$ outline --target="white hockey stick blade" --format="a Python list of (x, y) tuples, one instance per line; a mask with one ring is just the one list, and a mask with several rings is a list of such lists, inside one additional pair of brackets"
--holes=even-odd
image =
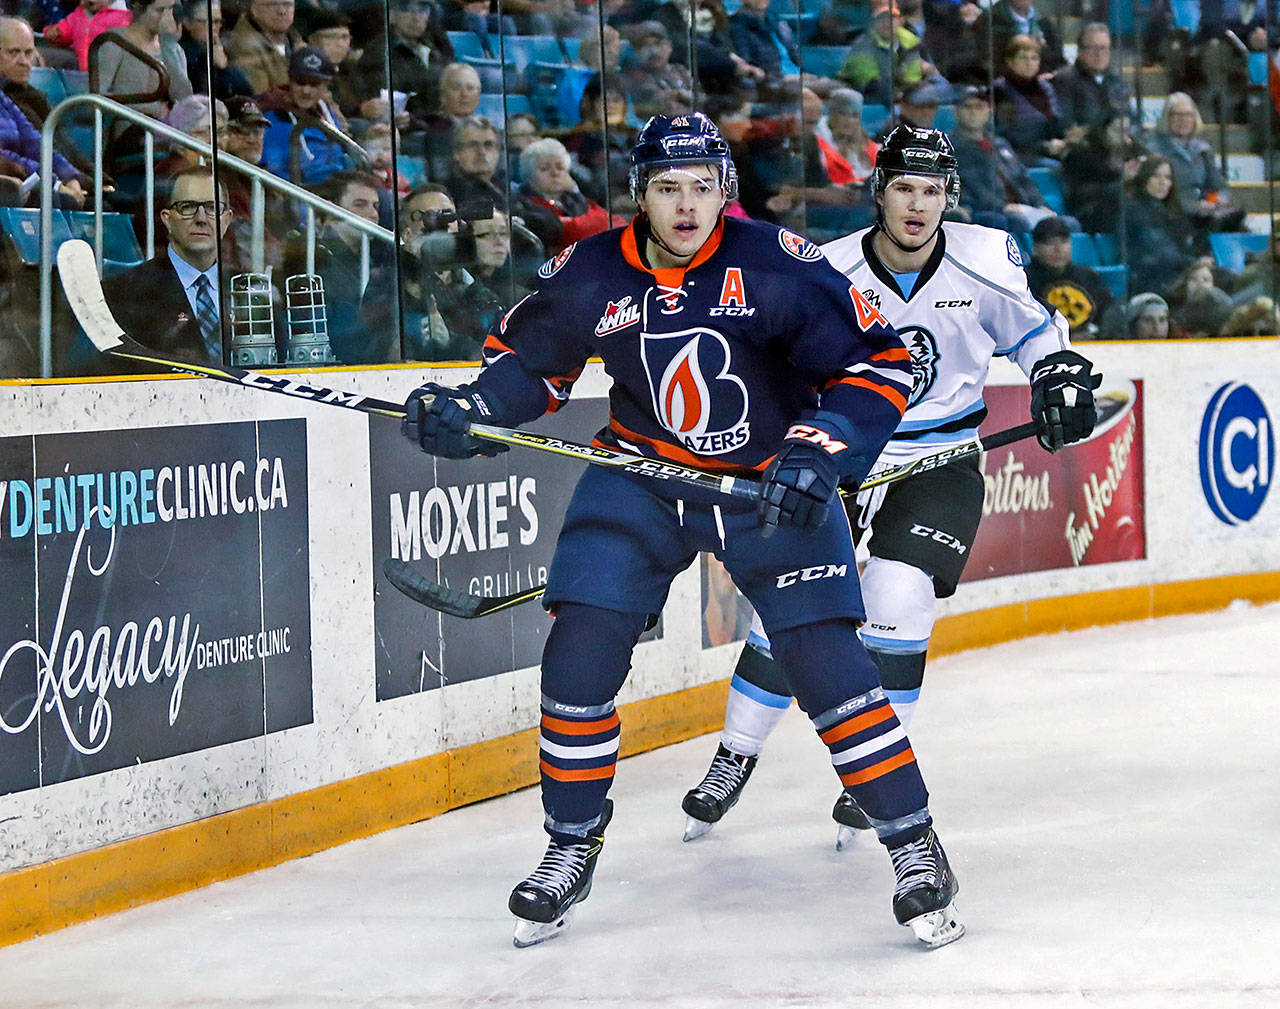
[(114, 317), (106, 301), (98, 278), (97, 265), (93, 250), (87, 241), (75, 239), (63, 242), (58, 249), (56, 257), (61, 283), (69, 303), (85, 334), (98, 350), (104, 353), (123, 345), (124, 332)]
[(684, 842), (692, 841), (702, 837), (709, 833), (716, 824), (713, 822), (709, 822), (697, 819), (687, 815), (683, 837)]
[(917, 939), (930, 949), (937, 949), (961, 938), (966, 932), (965, 926), (958, 919), (954, 900), (944, 908), (918, 916), (905, 923), (912, 931)]
[(567, 909), (564, 914), (554, 921), (548, 923), (536, 922), (517, 917), (513, 938), (513, 945), (519, 949), (530, 947), (561, 935), (571, 924), (577, 904), (573, 904)]

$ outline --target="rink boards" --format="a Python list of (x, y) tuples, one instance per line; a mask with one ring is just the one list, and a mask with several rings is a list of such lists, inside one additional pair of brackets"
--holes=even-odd
[[(380, 574), (386, 557), (407, 559), (432, 579), (487, 596), (518, 591), (545, 578), (561, 515), (580, 465), (518, 449), (492, 460), (437, 462), (417, 453), (387, 420), (203, 380), (161, 378), (68, 384), (17, 383), (0, 386), (0, 549), (5, 577), (0, 633), (0, 944), (287, 859), (536, 782), (537, 659), (550, 620), (535, 603), (469, 623), (425, 610), (396, 592)], [(1088, 350), (1104, 374), (1102, 422), (1092, 441), (1051, 458), (1027, 441), (985, 458), (987, 512), (959, 594), (943, 604), (935, 653), (1068, 628), (1280, 597), (1280, 511), (1271, 492), (1280, 378), (1277, 340), (1094, 344)], [(659, 626), (639, 647), (623, 696), (624, 755), (718, 728), (726, 683), (750, 614), (715, 563), (702, 561), (677, 579)], [(313, 382), (396, 401), (421, 380), (466, 381), (468, 368), (326, 371)], [(549, 433), (585, 441), (605, 418), (606, 376), (590, 366), (566, 410), (541, 422)], [(1028, 395), (1018, 369), (998, 361), (989, 390), (990, 431), (1024, 420)]]

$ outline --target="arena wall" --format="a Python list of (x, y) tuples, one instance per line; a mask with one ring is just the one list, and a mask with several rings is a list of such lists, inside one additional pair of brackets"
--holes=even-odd
[[(470, 591), (507, 592), (536, 580), (548, 558), (576, 464), (519, 450), (464, 470), (414, 454), (389, 420), (209, 381), (162, 377), (79, 383), (13, 383), (0, 386), (0, 548), (7, 590), (0, 611), (0, 844), (0, 944), (12, 942), (530, 785), (536, 781), (537, 652), (548, 621), (535, 604), (468, 623), (438, 616), (399, 596), (383, 579), (381, 561), (404, 551), (419, 570)], [(1275, 438), (1268, 411), (1280, 408), (1280, 340), (1096, 344), (1088, 349), (1105, 375), (1109, 425), (1093, 442), (1050, 458), (1029, 442), (986, 458), (990, 512), (959, 593), (943, 603), (934, 654), (1069, 628), (1280, 598), (1280, 506), (1270, 494)], [(624, 755), (715, 730), (742, 630), (741, 613), (723, 645), (704, 614), (710, 575), (697, 564), (675, 581), (657, 635), (639, 646), (622, 701)], [(383, 369), (308, 373), (299, 380), (398, 401), (422, 379), (462, 382), (468, 369)], [(99, 492), (87, 474), (102, 475), (123, 496), (132, 484), (139, 512), (133, 523), (79, 530)], [(1017, 369), (998, 361), (991, 387), (993, 429), (1025, 418), (1025, 383)], [(593, 365), (577, 385), (582, 410), (560, 428), (583, 438), (603, 414), (607, 377)], [(424, 514), (454, 524), (451, 536), (414, 525)]]

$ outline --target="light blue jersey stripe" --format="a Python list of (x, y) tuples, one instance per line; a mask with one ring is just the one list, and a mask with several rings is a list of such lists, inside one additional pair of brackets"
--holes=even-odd
[(864, 631), (861, 636), (863, 642), (866, 647), (890, 654), (917, 654), (927, 651), (929, 639), (909, 640), (885, 638), (869, 634)]
[(917, 702), (922, 688), (916, 688), (909, 690), (898, 690), (886, 689), (885, 694), (889, 701), (891, 706), (899, 706), (903, 704), (913, 704)]
[(790, 706), (792, 698), (788, 696), (780, 696), (764, 690), (752, 684), (735, 674), (731, 680), (730, 689), (735, 691), (764, 706), (780, 709), (785, 709)]

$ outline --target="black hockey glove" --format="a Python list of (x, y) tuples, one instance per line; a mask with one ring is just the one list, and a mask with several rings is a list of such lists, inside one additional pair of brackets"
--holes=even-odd
[(1037, 427), (1037, 438), (1042, 447), (1052, 453), (1071, 443), (1087, 438), (1093, 431), (1097, 418), (1093, 392), (1102, 382), (1102, 374), (1093, 372), (1091, 362), (1074, 351), (1064, 350), (1048, 355), (1034, 365), (1031, 375), (1031, 416)]
[(836, 493), (841, 474), (835, 455), (846, 448), (843, 443), (820, 427), (807, 424), (795, 424), (791, 428), (782, 448), (764, 473), (760, 511), (762, 524), (766, 531), (783, 526), (795, 527), (808, 531), (816, 530), (826, 520), (831, 502)]
[(493, 456), (507, 451), (508, 446), (480, 440), (469, 434), (471, 422), (489, 423), (494, 416), (490, 406), (473, 385), (454, 389), (434, 383), (428, 383), (412, 391), (405, 404), (406, 416), (402, 423), (402, 433), (424, 451), (437, 456), (455, 459), (465, 459), (476, 455)]

